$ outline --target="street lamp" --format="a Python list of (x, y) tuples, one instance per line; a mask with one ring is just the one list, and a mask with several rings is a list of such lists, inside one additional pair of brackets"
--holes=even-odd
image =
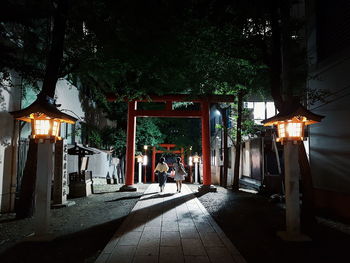
[(298, 144), (305, 139), (304, 130), (305, 126), (320, 122), (324, 116), (318, 115), (311, 112), (305, 108), (296, 100), (286, 101), (282, 110), (277, 115), (263, 121), (264, 126), (271, 126), (276, 125), (278, 132), (278, 138), (275, 140), (281, 142), (284, 146), (285, 180), (286, 218), (286, 231), (277, 232), (282, 239), (292, 241), (298, 241), (306, 240), (310, 239), (300, 233), (300, 211), (299, 188), (299, 173), (300, 175), (298, 160)]
[(37, 158), (36, 183), (35, 214), (36, 225), (35, 232), (35, 236), (44, 236), (48, 231), (51, 195), (51, 184), (53, 172), (54, 143), (58, 140), (62, 140), (59, 136), (61, 123), (67, 123), (74, 124), (77, 120), (77, 119), (58, 110), (54, 99), (47, 96), (46, 97), (40, 96), (35, 102), (26, 108), (18, 111), (11, 112), (11, 113), (15, 119), (31, 123), (31, 138), (35, 139), (35, 142), (38, 143)]
[(198, 184), (198, 165), (200, 161), (200, 156), (196, 153), (192, 158), (192, 160), (195, 166), (195, 184)]
[(142, 165), (144, 160), (142, 159), (144, 159), (142, 155), (140, 155), (142, 154), (138, 155), (135, 157), (137, 161), (138, 165), (138, 174), (139, 172), (138, 179), (138, 183), (140, 184), (143, 182), (141, 181), (142, 175)]

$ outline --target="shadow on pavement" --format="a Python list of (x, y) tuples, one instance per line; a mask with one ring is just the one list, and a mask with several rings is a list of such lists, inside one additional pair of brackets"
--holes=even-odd
[(64, 262), (87, 263), (94, 262), (101, 251), (102, 250), (126, 217), (121, 218), (74, 233), (58, 237), (49, 242), (29, 242), (27, 241), (21, 242), (8, 249), (0, 255), (0, 263), (12, 263), (19, 262), (24, 263), (41, 262), (60, 263)]
[(141, 194), (143, 195), (129, 196), (119, 198), (106, 201), (104, 202), (113, 202), (123, 200), (136, 199), (146, 195), (149, 195), (157, 193), (158, 192), (151, 192), (153, 193)]

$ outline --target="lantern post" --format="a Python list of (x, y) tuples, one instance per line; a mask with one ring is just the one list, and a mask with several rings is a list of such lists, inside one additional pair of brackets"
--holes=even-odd
[(144, 183), (148, 182), (147, 181), (147, 176), (146, 178), (147, 172), (148, 157), (147, 154), (148, 146), (146, 145), (144, 145), (144, 153), (145, 151), (143, 158), (144, 174)]
[(60, 133), (60, 127), (61, 123), (67, 123), (74, 124), (77, 120), (77, 119), (58, 110), (54, 99), (47, 96), (45, 97), (40, 97), (32, 104), (26, 108), (18, 111), (11, 112), (11, 113), (15, 119), (31, 123), (31, 137), (38, 144), (37, 157), (36, 182), (35, 195), (35, 210), (34, 214), (35, 224), (35, 231), (34, 236), (37, 238), (44, 238), (48, 233), (50, 212), (51, 190), (51, 184), (53, 175), (55, 143), (57, 140), (61, 140)]
[(193, 183), (192, 168), (193, 164), (192, 155), (192, 146), (190, 146), (189, 151), (190, 151), (189, 154), (189, 161), (188, 159), (189, 167), (189, 171), (190, 183)]
[(319, 122), (324, 116), (317, 115), (309, 111), (298, 102), (294, 102), (292, 103), (286, 103), (285, 107), (277, 115), (263, 121), (264, 126), (277, 126), (278, 138), (275, 140), (284, 146), (285, 186), (286, 226), (286, 231), (281, 231), (277, 233), (283, 240), (292, 241), (306, 241), (311, 239), (300, 232), (300, 212), (299, 185), (300, 173), (298, 159), (298, 146), (305, 138), (304, 132), (305, 126)]
[(138, 165), (138, 183), (141, 184), (142, 182), (142, 171), (143, 157), (142, 155), (138, 155), (134, 158), (136, 158)]
[(199, 154), (195, 154), (192, 158), (192, 162), (194, 163), (195, 169), (195, 174), (194, 183), (197, 184), (198, 184), (199, 179), (198, 176), (198, 167), (200, 160), (200, 156), (197, 155)]

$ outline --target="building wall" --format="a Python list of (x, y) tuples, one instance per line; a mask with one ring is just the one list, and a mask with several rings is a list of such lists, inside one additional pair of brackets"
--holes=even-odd
[(0, 83), (0, 122), (1, 126), (0, 133), (0, 213), (9, 212), (14, 208), (14, 204), (16, 187), (16, 171), (17, 151), (18, 127), (9, 113), (11, 111), (18, 110), (20, 107), (20, 96), (21, 92), (20, 85), (20, 79), (17, 74), (11, 72), (11, 84), (7, 82)]
[(325, 116), (321, 123), (310, 126), (310, 160), (312, 175), (315, 191), (315, 202), (320, 211), (340, 217), (346, 218), (350, 220), (350, 152), (350, 123), (349, 119), (350, 109), (350, 76), (349, 72), (350, 64), (350, 49), (338, 46), (335, 48), (340, 39), (336, 39), (331, 41), (327, 38), (345, 38), (350, 36), (345, 30), (343, 34), (335, 34), (349, 25), (336, 25), (337, 19), (332, 20), (332, 26), (335, 30), (334, 34), (327, 37), (326, 32), (332, 32), (320, 19), (320, 13), (331, 15), (329, 14), (335, 10), (341, 16), (342, 10), (349, 10), (340, 5), (350, 6), (346, 1), (333, 6), (336, 10), (327, 9), (317, 10), (323, 5), (316, 6), (314, 1), (308, 1), (308, 37), (309, 71), (310, 77), (308, 83), (309, 88), (320, 90), (326, 90), (330, 91), (332, 95), (327, 96), (326, 99), (329, 103), (321, 102), (309, 108), (314, 112)]

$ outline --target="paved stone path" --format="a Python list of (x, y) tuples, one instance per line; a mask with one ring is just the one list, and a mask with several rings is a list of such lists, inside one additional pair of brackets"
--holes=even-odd
[(179, 262), (192, 263), (196, 262), (200, 263), (213, 262), (223, 263), (227, 262), (242, 263), (246, 262), (239, 252), (226, 236), (207, 211), (187, 186), (183, 184), (182, 193), (176, 193), (176, 185), (173, 183), (167, 183), (164, 192), (160, 193), (159, 188), (157, 184), (151, 184), (148, 188), (115, 234), (104, 249), (96, 261), (96, 263), (135, 263), (141, 262), (152, 263), (175, 263)]

